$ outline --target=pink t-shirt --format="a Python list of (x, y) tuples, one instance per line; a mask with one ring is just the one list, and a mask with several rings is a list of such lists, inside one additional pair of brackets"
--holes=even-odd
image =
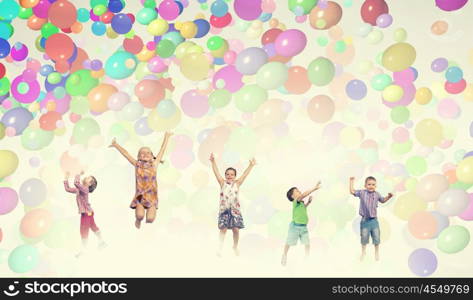
[(93, 211), (90, 204), (88, 200), (89, 189), (85, 186), (80, 183), (80, 175), (76, 175), (75, 178), (74, 182), (75, 188), (74, 187), (70, 187), (68, 182), (66, 179), (64, 182), (64, 186), (66, 191), (70, 193), (75, 193), (76, 195), (76, 200), (78, 207), (79, 212), (80, 214), (85, 213), (92, 213)]

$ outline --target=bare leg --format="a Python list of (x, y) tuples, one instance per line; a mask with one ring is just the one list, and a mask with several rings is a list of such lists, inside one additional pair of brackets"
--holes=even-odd
[(366, 245), (362, 245), (362, 255), (361, 253), (360, 261), (364, 261), (363, 260), (366, 254)]
[(155, 220), (156, 216), (156, 207), (153, 205), (147, 209), (146, 212), (146, 223), (151, 223)]
[(306, 244), (308, 245), (305, 245), (305, 254), (306, 258), (308, 258), (310, 254), (310, 244)]
[(225, 227), (224, 229), (220, 229), (219, 236), (219, 247), (216, 255), (220, 257), (222, 253), (223, 244), (225, 237), (225, 235), (227, 230)]
[(233, 236), (233, 249), (236, 256), (239, 256), (238, 244), (239, 240), (239, 228), (232, 228)]
[(282, 256), (281, 263), (284, 266), (286, 266), (287, 260), (287, 254), (289, 250), (290, 247), (287, 243), (284, 248), (284, 251)]
[(376, 261), (379, 261), (379, 245), (375, 245), (375, 257)]
[(138, 204), (135, 209), (135, 214), (136, 218), (135, 225), (137, 229), (139, 229), (141, 225), (141, 221), (142, 221), (145, 215), (145, 211), (144, 207), (140, 204)]

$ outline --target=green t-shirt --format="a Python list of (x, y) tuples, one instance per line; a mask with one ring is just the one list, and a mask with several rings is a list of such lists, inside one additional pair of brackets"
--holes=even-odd
[(293, 222), (299, 224), (307, 224), (308, 222), (307, 208), (306, 207), (304, 204), (304, 202), (298, 202), (295, 200), (293, 200)]

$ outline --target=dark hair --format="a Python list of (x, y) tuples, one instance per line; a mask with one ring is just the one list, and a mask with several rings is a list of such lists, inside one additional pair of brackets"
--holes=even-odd
[[(164, 160), (160, 160), (159, 163), (164, 164)], [(154, 155), (153, 158), (155, 161), (157, 159)]]
[(91, 185), (87, 188), (89, 189), (89, 193), (91, 193), (96, 189), (97, 185), (97, 181), (95, 177), (91, 176), (92, 180)]
[(298, 189), (295, 187), (293, 187), (291, 188), (287, 191), (287, 196), (288, 200), (292, 202), (294, 200), (292, 195), (293, 195), (294, 190)]
[(231, 167), (230, 167), (226, 169), (225, 172), (225, 173), (230, 170), (233, 170), (235, 174), (236, 177), (237, 173), (237, 172), (235, 168)]
[(368, 176), (365, 180), (365, 184), (370, 180), (372, 180), (376, 182), (376, 178), (372, 176)]

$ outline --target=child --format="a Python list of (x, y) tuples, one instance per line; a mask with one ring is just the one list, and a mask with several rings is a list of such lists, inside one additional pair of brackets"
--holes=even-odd
[(141, 221), (144, 219), (146, 210), (146, 223), (151, 223), (155, 220), (158, 203), (156, 173), (158, 164), (163, 162), (162, 161), (163, 156), (172, 133), (166, 131), (162, 145), (157, 157), (154, 156), (149, 147), (141, 147), (136, 160), (122, 147), (114, 139), (109, 147), (116, 148), (135, 168), (135, 174), (136, 190), (135, 195), (130, 205), (130, 208), (135, 209), (135, 226), (138, 230), (141, 225)]
[(289, 226), (288, 235), (281, 262), (282, 265), (285, 266), (287, 262), (287, 254), (291, 246), (295, 246), (300, 238), (301, 244), (305, 245), (305, 253), (307, 258), (309, 256), (310, 248), (309, 234), (307, 229), (308, 219), (307, 211), (307, 207), (312, 201), (312, 195), (305, 204), (304, 199), (312, 193), (320, 188), (321, 183), (319, 181), (316, 186), (312, 189), (302, 193), (295, 187), (290, 188), (287, 193), (287, 197), (289, 201), (293, 202), (292, 221)]
[(221, 256), (224, 240), (227, 229), (231, 229), (233, 233), (233, 249), (236, 256), (239, 255), (238, 245), (239, 237), (239, 229), (244, 228), (243, 220), (240, 209), (239, 196), (238, 198), (239, 189), (250, 172), (256, 163), (254, 158), (250, 160), (248, 167), (240, 178), (236, 180), (237, 173), (234, 168), (227, 168), (225, 172), (225, 179), (222, 178), (217, 167), (213, 153), (211, 153), (210, 160), (212, 164), (212, 169), (221, 188), (218, 222), (218, 227), (220, 231), (219, 238), (220, 241), (217, 255)]
[(76, 194), (76, 200), (79, 212), (81, 215), (81, 219), (80, 230), (82, 241), (83, 249), (75, 256), (78, 257), (82, 256), (85, 252), (86, 247), (88, 242), (89, 229), (95, 233), (99, 240), (99, 248), (105, 247), (106, 245), (101, 236), (99, 229), (95, 223), (94, 218), (94, 213), (88, 200), (88, 195), (93, 192), (96, 188), (97, 184), (97, 180), (92, 176), (84, 177), (81, 184), (80, 180), (80, 176), (84, 174), (83, 170), (80, 175), (76, 175), (74, 182), (75, 188), (69, 186), (68, 179), (69, 181), (69, 173), (67, 173), (64, 182), (65, 191)]
[(360, 204), (359, 213), (362, 218), (360, 224), (360, 229), (362, 253), (360, 258), (361, 262), (364, 258), (366, 253), (366, 246), (369, 241), (369, 236), (371, 235), (373, 243), (375, 247), (375, 258), (378, 262), (379, 258), (380, 230), (377, 218), (377, 209), (378, 201), (384, 203), (393, 197), (393, 193), (388, 193), (388, 196), (383, 198), (376, 190), (376, 178), (370, 176), (365, 179), (365, 190), (354, 190), (354, 177), (350, 177), (350, 193), (356, 197), (360, 198)]

